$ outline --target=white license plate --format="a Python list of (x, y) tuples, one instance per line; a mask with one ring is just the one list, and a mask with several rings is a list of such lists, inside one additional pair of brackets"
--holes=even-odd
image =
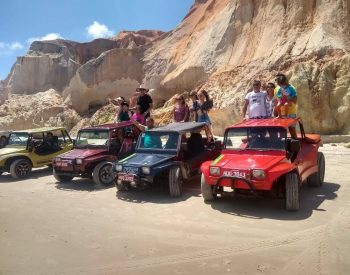
[(68, 167), (68, 163), (66, 162), (62, 162), (61, 165), (63, 167)]
[(246, 177), (246, 173), (243, 171), (231, 170), (227, 170), (229, 171), (224, 171), (223, 176), (236, 177), (244, 178)]
[(126, 174), (118, 174), (118, 180), (124, 181), (127, 182), (133, 182), (134, 180), (134, 175)]

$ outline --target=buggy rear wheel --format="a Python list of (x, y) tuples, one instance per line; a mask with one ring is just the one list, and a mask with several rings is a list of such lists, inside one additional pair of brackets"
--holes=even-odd
[(299, 193), (299, 181), (298, 177), (296, 173), (291, 172), (286, 175), (285, 190), (285, 206), (286, 210), (291, 211), (295, 211), (299, 209), (300, 200)]
[(209, 185), (206, 183), (204, 175), (202, 173), (201, 178), (201, 193), (204, 200), (205, 201), (213, 201), (216, 197), (216, 195), (214, 191), (214, 186), (210, 185)]
[(169, 192), (171, 197), (179, 197), (182, 195), (183, 179), (182, 173), (180, 167), (172, 167), (169, 172)]
[(318, 166), (318, 171), (307, 178), (307, 184), (310, 186), (315, 187), (321, 187), (324, 181), (325, 171), (325, 160), (324, 156), (322, 152), (318, 152), (317, 162)]

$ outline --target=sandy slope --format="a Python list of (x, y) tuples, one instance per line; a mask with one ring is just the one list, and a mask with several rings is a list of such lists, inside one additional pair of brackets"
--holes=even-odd
[(12, 181), (6, 174), (0, 178), (0, 274), (347, 274), (350, 269), (348, 258), (350, 250), (350, 214), (349, 203), (350, 149), (327, 146), (323, 149), (327, 160), (326, 182), (322, 188), (302, 188), (301, 210), (296, 213), (285, 212), (282, 208), (282, 201), (268, 199), (224, 198), (210, 205), (203, 203), (198, 186), (198, 178), (187, 185), (184, 198), (177, 200), (169, 199), (165, 190), (158, 190), (117, 194), (114, 188), (96, 190), (85, 180), (78, 180), (71, 184), (58, 185), (46, 169), (36, 171), (31, 179), (19, 182)]

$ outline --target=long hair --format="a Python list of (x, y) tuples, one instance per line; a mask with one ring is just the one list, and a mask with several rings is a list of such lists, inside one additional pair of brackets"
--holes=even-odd
[(208, 92), (206, 90), (202, 90), (201, 93), (205, 96), (206, 100), (206, 101), (210, 101), (210, 98)]

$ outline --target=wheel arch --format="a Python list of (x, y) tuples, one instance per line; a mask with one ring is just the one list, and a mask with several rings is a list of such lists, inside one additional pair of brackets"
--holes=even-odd
[(34, 165), (32, 161), (28, 156), (22, 155), (18, 155), (10, 157), (6, 160), (5, 165), (6, 169), (9, 169), (11, 164), (15, 161), (19, 159), (25, 159), (29, 161), (31, 164), (33, 168), (34, 166)]

